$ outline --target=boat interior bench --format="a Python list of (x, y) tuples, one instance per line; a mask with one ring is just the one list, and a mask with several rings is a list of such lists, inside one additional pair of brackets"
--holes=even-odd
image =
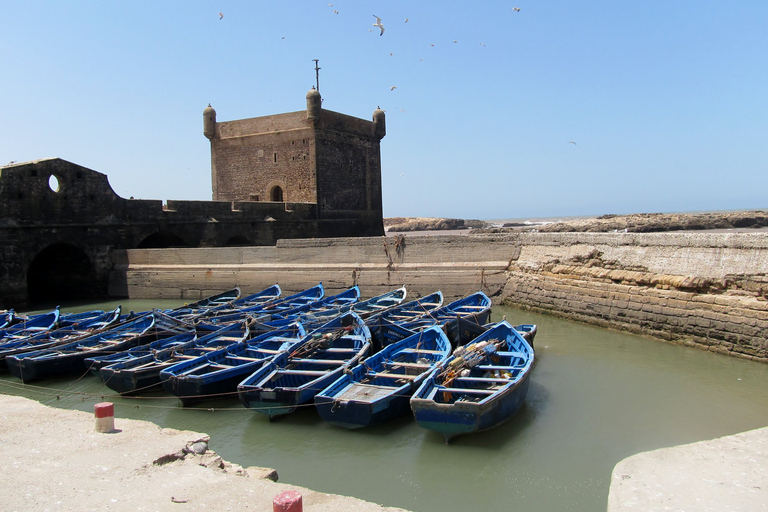
[(302, 363), (317, 364), (321, 364), (342, 365), (348, 362), (344, 360), (326, 359), (309, 359), (295, 358), (291, 358), (290, 363)]
[(385, 372), (369, 372), (367, 376), (375, 378), (380, 377), (398, 379), (403, 379), (410, 380), (415, 379), (418, 375), (409, 375), (397, 373)]
[(519, 370), (523, 368), (522, 366), (510, 366), (488, 365), (476, 365), (475, 368), (486, 371), (492, 371), (503, 370), (510, 371)]
[(488, 395), (492, 394), (496, 392), (495, 390), (482, 389), (478, 388), (461, 388), (449, 387), (439, 386), (439, 391), (455, 393), (472, 394), (481, 394)]
[(427, 363), (417, 363), (397, 361), (387, 361), (383, 364), (387, 367), (395, 367), (393, 368), (400, 367), (406, 368), (425, 369), (431, 367), (431, 364)]
[(444, 352), (439, 350), (417, 349), (411, 348), (407, 348), (402, 350), (402, 352), (407, 353), (415, 353), (436, 354), (440, 354)]
[(291, 374), (299, 374), (303, 375), (316, 376), (327, 375), (327, 371), (313, 371), (307, 370), (289, 369), (285, 368), (280, 370), (280, 373)]

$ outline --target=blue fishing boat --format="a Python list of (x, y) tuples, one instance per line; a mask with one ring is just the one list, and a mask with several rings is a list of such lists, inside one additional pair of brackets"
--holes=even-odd
[(86, 370), (83, 363), (87, 357), (126, 350), (134, 346), (156, 340), (159, 332), (164, 335), (174, 331), (179, 332), (192, 330), (194, 326), (155, 311), (116, 326), (110, 329), (66, 344), (7, 357), (6, 360), (11, 373), (26, 383), (41, 378), (82, 372)]
[(326, 297), (322, 299), (304, 304), (296, 308), (279, 312), (270, 311), (254, 316), (251, 325), (252, 332), (265, 332), (284, 327), (297, 322), (304, 324), (301, 318), (312, 325), (306, 330), (312, 330), (326, 323), (316, 320), (327, 315), (329, 319), (339, 315), (338, 310), (349, 310), (358, 300), (360, 296), (360, 290), (356, 285), (335, 295)]
[(246, 321), (230, 324), (212, 333), (187, 340), (177, 336), (173, 338), (177, 343), (144, 355), (123, 360), (101, 368), (98, 373), (107, 386), (122, 394), (135, 394), (158, 386), (162, 384), (160, 375), (163, 370), (189, 359), (195, 359), (203, 355), (243, 341), (248, 338), (250, 333)]
[(274, 284), (256, 293), (239, 298), (231, 302), (231, 307), (235, 308), (252, 307), (269, 304), (279, 300), (282, 293), (281, 287), (277, 284)]
[(19, 339), (34, 335), (38, 333), (55, 329), (58, 324), (60, 315), (60, 310), (58, 306), (51, 312), (36, 315), (20, 322), (15, 323), (1, 330), (0, 331), (0, 342), (13, 339)]
[[(239, 311), (248, 308), (254, 309), (265, 306), (279, 300), (282, 291), (278, 284), (274, 284), (256, 293), (243, 297), (236, 297), (235, 295), (239, 296), (240, 290), (236, 288), (227, 292), (222, 295), (206, 299), (202, 303), (196, 303), (178, 308), (168, 313), (176, 317), (180, 317), (190, 320), (199, 321), (213, 316), (226, 314)], [(225, 300), (229, 298), (233, 300)]]
[(410, 412), (409, 399), (427, 377), (431, 375), (443, 361), (451, 355), (451, 343), (439, 327), (433, 326), (386, 347), (379, 352), (367, 358), (363, 362), (344, 374), (315, 396), (315, 405), (323, 420), (339, 426), (353, 429), (381, 423)]
[(518, 325), (513, 326), (533, 348), (534, 345), (534, 340), (538, 329), (536, 324), (522, 324)]
[[(338, 307), (320, 308), (310, 308), (310, 311), (296, 315), (290, 315), (288, 320), (282, 322), (296, 321), (300, 323), (308, 330), (312, 330), (321, 326), (335, 317), (340, 315), (348, 311), (352, 311), (358, 314), (361, 318), (365, 319), (375, 314), (384, 312), (401, 304), (407, 294), (405, 286), (365, 300), (352, 303), (347, 302)], [(276, 325), (282, 323), (279, 321), (268, 322), (269, 325)]]
[(415, 319), (433, 311), (439, 308), (443, 305), (443, 295), (439, 290), (418, 299), (397, 305), (385, 311), (372, 315), (365, 319), (365, 323), (370, 328), (372, 339), (372, 351), (376, 352), (383, 347), (381, 336), (381, 328), (385, 321), (387, 325), (404, 323)]
[(307, 334), (301, 324), (293, 324), (284, 328), (264, 333), (251, 339), (238, 342), (223, 348), (177, 363), (162, 370), (159, 376), (165, 391), (179, 398), (183, 405), (190, 405), (200, 401), (222, 397), (232, 396), (237, 393), (237, 386), (244, 378), (258, 370), (265, 362), (283, 351), (288, 350)]
[(410, 400), (410, 407), (419, 426), (442, 434), (447, 442), (460, 435), (477, 432), (493, 428), (508, 420), (520, 409), (526, 398), (530, 374), (534, 361), (534, 350), (517, 331), (505, 320), (490, 328), (471, 343), (455, 350), (453, 355), (445, 361), (433, 375), (426, 379)]
[(226, 308), (240, 297), (240, 290), (238, 287), (219, 293), (179, 307), (162, 311), (164, 314), (191, 322), (216, 310)]
[(315, 395), (336, 379), (346, 370), (356, 365), (367, 353), (370, 348), (370, 331), (357, 313), (349, 312), (335, 318), (320, 328), (310, 333), (289, 351), (278, 354), (237, 386), (239, 398), (244, 405), (272, 419), (279, 416), (291, 413), (304, 404), (312, 404)]
[(454, 348), (474, 339), (483, 330), (482, 326), (490, 321), (492, 301), (481, 290), (472, 294), (452, 302), (440, 308), (409, 321), (395, 323), (385, 320), (381, 322), (379, 333), (382, 345), (385, 346), (433, 325), (440, 326), (446, 333)]
[(287, 320), (292, 321), (302, 315), (309, 317), (313, 315), (323, 315), (328, 313), (333, 314), (336, 310), (344, 311), (348, 311), (359, 301), (360, 295), (360, 291), (359, 287), (355, 285), (337, 294), (316, 301), (310, 302), (295, 309), (278, 312), (272, 310), (268, 311), (269, 319), (263, 318), (258, 318), (258, 320), (268, 322), (278, 322)]
[(241, 321), (247, 317), (258, 318), (265, 320), (269, 319), (272, 313), (278, 314), (293, 310), (297, 310), (301, 307), (314, 302), (321, 300), (325, 293), (322, 283), (319, 284), (284, 298), (264, 304), (260, 304), (253, 306), (249, 306), (220, 309), (207, 316), (200, 322), (215, 325), (223, 325), (229, 323)]
[(178, 349), (195, 342), (200, 334), (195, 330), (189, 330), (184, 332), (172, 334), (171, 336), (159, 336), (158, 339), (147, 344), (141, 344), (125, 350), (117, 352), (111, 352), (107, 354), (95, 355), (84, 359), (85, 366), (94, 376), (100, 376), (100, 370), (105, 367), (118, 363), (129, 362), (137, 358), (143, 357), (170, 348)]
[(53, 330), (46, 330), (24, 337), (11, 336), (0, 342), (0, 368), (7, 368), (6, 357), (17, 355), (32, 351), (45, 349), (71, 342), (108, 329), (120, 321), (121, 317), (121, 307), (119, 306), (110, 312), (101, 312), (99, 316), (86, 317), (78, 316), (77, 321), (73, 322), (74, 318), (70, 317), (60, 323), (61, 327)]

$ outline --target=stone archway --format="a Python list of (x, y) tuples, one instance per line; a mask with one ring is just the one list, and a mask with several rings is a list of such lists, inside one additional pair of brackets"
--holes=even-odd
[(136, 247), (140, 249), (165, 248), (171, 248), (186, 247), (190, 246), (178, 235), (165, 231), (159, 231), (161, 232), (156, 232), (144, 238)]
[(51, 245), (39, 252), (32, 261), (27, 272), (27, 288), (30, 303), (36, 303), (77, 299), (99, 298), (105, 296), (106, 292), (104, 284), (99, 278), (88, 255), (81, 248), (63, 242)]
[(270, 201), (275, 202), (283, 202), (284, 200), (283, 193), (283, 189), (279, 186), (274, 186), (270, 191)]

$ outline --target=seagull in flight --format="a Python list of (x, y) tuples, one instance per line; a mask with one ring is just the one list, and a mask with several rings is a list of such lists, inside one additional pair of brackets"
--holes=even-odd
[(223, 13), (221, 12), (217, 13), (219, 14), (220, 19), (223, 19)]
[(520, 12), (521, 10), (522, 9), (518, 7), (514, 7), (510, 10), (512, 10), (516, 12)]
[(398, 86), (391, 86), (390, 90), (392, 91), (398, 88), (396, 87)]
[(373, 15), (376, 19), (376, 23), (372, 25), (375, 27), (378, 27), (380, 30), (380, 36), (382, 36), (384, 32), (385, 29), (383, 25), (382, 26), (382, 22), (381, 18), (375, 15)]
[(568, 143), (576, 145), (576, 142), (573, 141), (569, 141)]

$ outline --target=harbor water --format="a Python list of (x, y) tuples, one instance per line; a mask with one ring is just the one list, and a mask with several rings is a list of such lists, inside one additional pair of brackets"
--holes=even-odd
[[(447, 446), (440, 435), (420, 429), (409, 416), (377, 427), (352, 431), (324, 424), (311, 406), (274, 421), (242, 407), (236, 397), (205, 402), (194, 408), (185, 408), (160, 390), (135, 399), (116, 396), (95, 377), (87, 374), (24, 385), (6, 372), (0, 373), (0, 392), (32, 398), (48, 405), (92, 412), (95, 402), (114, 401), (117, 429), (121, 418), (143, 419), (165, 427), (203, 432), (211, 436), (210, 447), (227, 460), (240, 465), (276, 468), (281, 482), (420, 512), (436, 512), (482, 510), (495, 512), (574, 511), (605, 511), (613, 466), (621, 460), (638, 452), (720, 437), (768, 425), (768, 366), (505, 307), (493, 306), (493, 320), (505, 317), (512, 323), (536, 323), (539, 328), (535, 341), (536, 360), (526, 404), (511, 421), (491, 431), (458, 438)], [(130, 301), (123, 301), (124, 310), (177, 306), (179, 301)], [(114, 302), (62, 308), (66, 311), (114, 307)]]

